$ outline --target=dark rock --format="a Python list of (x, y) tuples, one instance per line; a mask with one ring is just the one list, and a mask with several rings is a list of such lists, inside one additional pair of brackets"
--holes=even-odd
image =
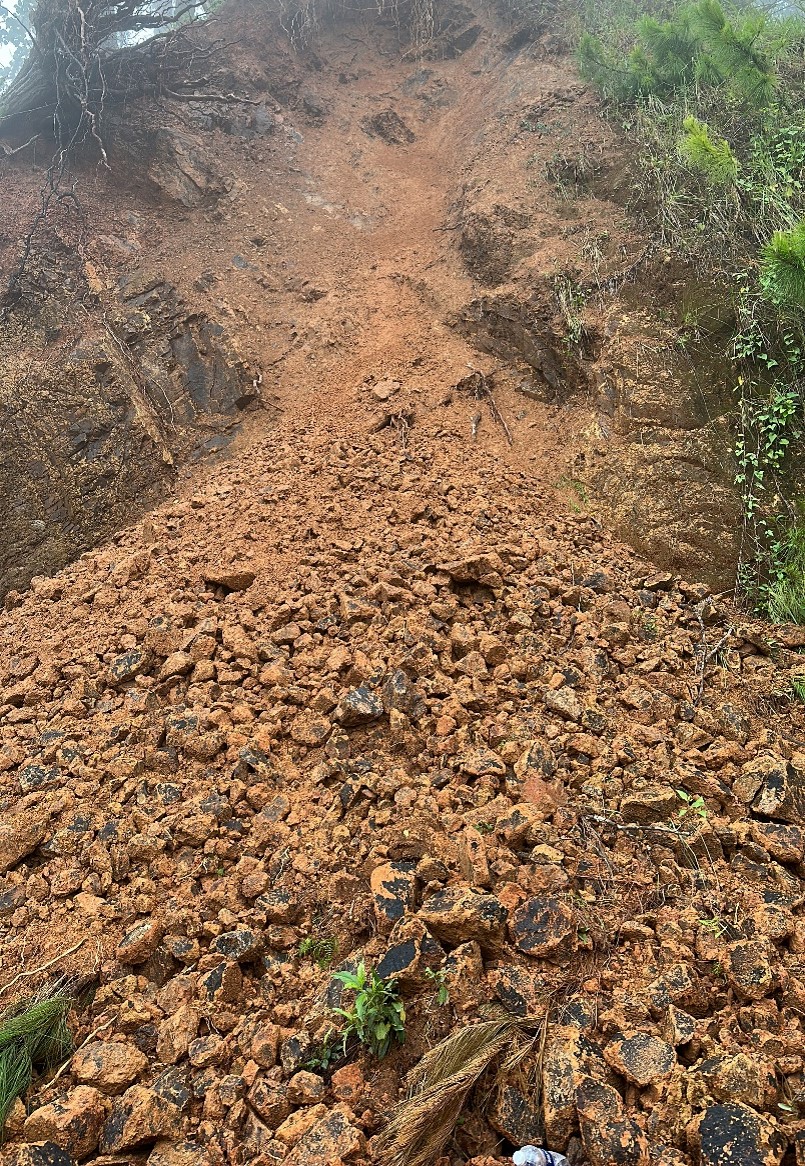
[(248, 1101), (250, 1105), (269, 1127), (276, 1128), (291, 1114), (292, 1105), (287, 1095), (287, 1085), (277, 1082), (269, 1081), (260, 1076), (254, 1083), (248, 1093)]
[(249, 928), (240, 928), (233, 931), (223, 933), (215, 938), (210, 945), (210, 951), (237, 962), (249, 963), (255, 961), (262, 949), (262, 938)]
[(574, 950), (577, 944), (577, 925), (573, 911), (568, 904), (557, 898), (547, 897), (530, 899), (514, 911), (510, 924), (510, 930), (513, 942), (525, 954), (539, 958), (548, 958), (564, 955)]
[(412, 143), (415, 139), (414, 134), (394, 110), (388, 109), (366, 118), (362, 122), (365, 132), (371, 136), (380, 138), (388, 144), (393, 145), (404, 145)]
[(773, 858), (782, 863), (794, 864), (803, 860), (805, 856), (805, 831), (798, 825), (753, 821), (750, 825), (752, 838), (759, 845)]
[(169, 1138), (178, 1134), (181, 1126), (181, 1118), (179, 1109), (150, 1088), (133, 1085), (115, 1103), (101, 1135), (100, 1148), (104, 1153), (118, 1153), (152, 1143), (161, 1138)]
[(762, 755), (744, 765), (734, 785), (736, 796), (746, 803), (750, 802), (753, 811), (763, 816), (799, 825), (805, 817), (805, 773), (784, 759), (773, 755)]
[(416, 720), (421, 713), (422, 705), (422, 699), (414, 682), (403, 670), (397, 669), (391, 673), (383, 685), (382, 690), (383, 705), (387, 711), (396, 710), (406, 715), (412, 720)]
[(495, 1094), (493, 1102), (486, 1114), (489, 1124), (515, 1146), (530, 1145), (541, 1146), (544, 1142), (544, 1126), (539, 1108), (535, 1107), (528, 1094), (510, 1082), (505, 1082)]
[(301, 1069), (310, 1058), (313, 1048), (313, 1040), (307, 1032), (297, 1032), (286, 1038), (280, 1045), (279, 1056), (282, 1067), (286, 1074), (291, 1075)]
[(59, 784), (62, 775), (58, 767), (51, 767), (33, 763), (22, 768), (17, 775), (22, 791), (26, 793), (38, 789), (44, 790)]
[(478, 893), (467, 887), (449, 887), (428, 898), (420, 910), (419, 916), (433, 935), (442, 942), (454, 947), (474, 939), (482, 949), (491, 953), (499, 950), (503, 941), (507, 914), (506, 910), (497, 898), (491, 894)]
[(491, 972), (489, 977), (497, 998), (507, 1011), (516, 1016), (524, 1017), (536, 1015), (540, 997), (538, 983), (534, 976), (518, 965), (503, 965)]
[(378, 975), (384, 979), (395, 978), (403, 992), (413, 992), (419, 990), (429, 982), (425, 971), (440, 967), (445, 955), (443, 948), (433, 937), (419, 918), (404, 919), (394, 927), (389, 938), (389, 946), (376, 967)]
[(679, 1047), (688, 1043), (692, 1040), (695, 1034), (695, 1019), (686, 1012), (670, 1004), (667, 1011), (663, 1034), (666, 1040), (675, 1047)]
[(190, 1102), (191, 1095), (188, 1083), (188, 1072), (186, 1068), (171, 1066), (161, 1073), (153, 1083), (152, 1087), (155, 1093), (182, 1111), (186, 1109)]
[(26, 1120), (23, 1129), (23, 1138), (35, 1142), (53, 1142), (69, 1152), (73, 1158), (81, 1159), (92, 1153), (97, 1147), (106, 1115), (108, 1103), (99, 1091), (88, 1086), (80, 1085), (59, 1098), (33, 1111)]
[(286, 924), (293, 923), (299, 915), (301, 909), (300, 905), (294, 896), (286, 890), (279, 889), (260, 895), (254, 902), (255, 909), (264, 913), (266, 923), (279, 923)]
[(366, 1145), (364, 1134), (351, 1122), (352, 1112), (347, 1106), (337, 1105), (304, 1135), (285, 1160), (285, 1166), (330, 1166), (337, 1161), (349, 1161), (364, 1153)]
[(739, 940), (730, 944), (726, 971), (728, 980), (738, 996), (745, 1000), (760, 1000), (771, 992), (775, 983), (775, 977), (771, 962), (771, 954), (765, 942), (759, 938), (752, 940)]
[(584, 1077), (578, 1085), (576, 1091), (576, 1104), (582, 1141), (590, 1166), (649, 1166), (649, 1148), (645, 1134), (626, 1114), (621, 1097), (616, 1090), (589, 1077)]
[(5, 1148), (0, 1152), (0, 1165), (5, 1166), (73, 1166), (72, 1160), (68, 1152), (52, 1141), (46, 1141), (21, 1145), (12, 1145)]
[(696, 1073), (702, 1077), (713, 1097), (720, 1102), (745, 1104), (756, 1110), (770, 1110), (777, 1100), (778, 1088), (773, 1064), (747, 1053), (741, 1052), (736, 1054), (709, 1058), (696, 1066)]
[(628, 1080), (639, 1087), (644, 1087), (659, 1082), (672, 1072), (676, 1059), (673, 1047), (657, 1037), (644, 1033), (639, 1033), (630, 1037), (618, 1036), (604, 1048), (604, 1056), (607, 1063)]
[(361, 686), (347, 692), (340, 701), (335, 712), (335, 719), (345, 728), (361, 725), (382, 717), (384, 713), (383, 703), (379, 696), (366, 686)]
[(624, 822), (645, 825), (672, 820), (679, 805), (679, 800), (674, 790), (667, 785), (648, 787), (635, 793), (631, 793), (624, 797), (621, 803), (620, 810)]
[(163, 931), (162, 926), (156, 920), (148, 919), (138, 925), (125, 935), (117, 947), (116, 956), (122, 963), (137, 964), (142, 964), (153, 954), (160, 942)]
[(370, 883), (374, 901), (376, 919), (381, 932), (388, 933), (394, 925), (402, 919), (414, 902), (417, 881), (415, 873), (416, 863), (409, 861), (383, 863), (372, 872)]
[(780, 1134), (770, 1123), (747, 1107), (739, 1104), (720, 1104), (711, 1106), (688, 1126), (689, 1141), (698, 1151), (697, 1162), (702, 1166), (778, 1166), (785, 1144)]
[(134, 648), (118, 656), (111, 664), (109, 668), (109, 683), (114, 686), (122, 686), (133, 680), (136, 676), (146, 673), (152, 665), (154, 661), (152, 653), (146, 649)]
[(204, 999), (221, 1003), (235, 1003), (240, 997), (242, 986), (242, 974), (236, 962), (222, 962), (198, 978), (198, 990)]

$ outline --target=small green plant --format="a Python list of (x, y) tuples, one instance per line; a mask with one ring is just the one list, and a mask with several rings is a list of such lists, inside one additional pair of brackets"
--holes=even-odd
[(326, 937), (318, 939), (309, 936), (301, 940), (298, 949), (299, 957), (308, 958), (318, 965), (319, 969), (325, 970), (331, 965), (337, 952), (337, 941), (331, 937)]
[(794, 697), (799, 701), (805, 703), (805, 676), (795, 676), (791, 678), (790, 685), (791, 691)]
[(770, 242), (764, 248), (761, 263), (760, 284), (764, 297), (775, 307), (786, 309), (805, 309), (805, 221), (801, 221), (790, 229), (775, 231)]
[(712, 934), (718, 938), (721, 938), (728, 933), (729, 929), (726, 923), (717, 915), (712, 917), (699, 920), (699, 924), (702, 929)]
[(72, 1000), (61, 992), (35, 999), (26, 1006), (22, 1006), (6, 1016), (0, 1026), (0, 1138), (8, 1114), (17, 1097), (23, 1096), (30, 1086), (35, 1068), (51, 1067), (68, 1054), (72, 1047), (72, 1039), (65, 1020)]
[(701, 819), (706, 820), (708, 816), (708, 812), (703, 797), (699, 796), (695, 797), (683, 789), (676, 789), (675, 791), (677, 796), (683, 804), (679, 809), (677, 813), (679, 818), (683, 818), (689, 813), (693, 813)]
[(565, 346), (571, 351), (575, 351), (579, 349), (585, 336), (585, 327), (583, 319), (583, 314), (586, 304), (584, 293), (575, 280), (564, 274), (557, 274), (553, 281), (554, 291), (558, 305), (566, 326)]
[(326, 1072), (341, 1055), (341, 1047), (333, 1035), (328, 1034), (311, 1054), (304, 1064), (305, 1069), (312, 1072)]
[(494, 822), (482, 821), (474, 824), (474, 829), (482, 835), (488, 835), (494, 832), (495, 828)]
[(691, 115), (685, 118), (683, 125), (683, 132), (679, 141), (679, 151), (685, 161), (694, 169), (701, 173), (707, 182), (714, 187), (734, 186), (738, 171), (738, 162), (727, 141), (722, 138), (713, 138), (708, 126)]
[(381, 1060), (388, 1052), (393, 1040), (402, 1045), (405, 1037), (405, 1010), (395, 979), (384, 980), (375, 969), (367, 970), (365, 962), (361, 961), (355, 973), (345, 971), (336, 973), (333, 978), (342, 984), (344, 988), (356, 994), (351, 1009), (340, 1008), (335, 1010), (345, 1021), (342, 1037), (343, 1052), (346, 1053), (350, 1040), (355, 1039), (367, 1047), (372, 1054)]
[(436, 990), (436, 998), (439, 1006), (446, 1005), (449, 1001), (449, 990), (446, 981), (446, 971), (443, 969), (438, 969), (426, 968), (425, 974)]

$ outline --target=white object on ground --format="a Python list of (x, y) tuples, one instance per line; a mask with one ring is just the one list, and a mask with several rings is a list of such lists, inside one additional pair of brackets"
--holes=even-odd
[(527, 1145), (514, 1153), (513, 1158), (514, 1166), (568, 1166), (568, 1159), (562, 1154), (533, 1146)]

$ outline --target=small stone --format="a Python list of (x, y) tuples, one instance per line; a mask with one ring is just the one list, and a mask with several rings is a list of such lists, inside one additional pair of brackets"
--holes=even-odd
[(696, 1023), (691, 1015), (673, 1005), (668, 1005), (663, 1033), (664, 1038), (671, 1044), (676, 1047), (689, 1043), (695, 1035)]
[(490, 1125), (516, 1146), (529, 1145), (542, 1145), (544, 1141), (544, 1127), (540, 1110), (523, 1090), (510, 1082), (504, 1082), (494, 1095), (492, 1103), (487, 1112), (487, 1119)]
[(639, 1087), (645, 1087), (659, 1082), (671, 1073), (676, 1063), (676, 1059), (673, 1047), (657, 1037), (642, 1032), (630, 1037), (618, 1036), (604, 1048), (604, 1057), (608, 1064), (628, 1080)]
[(154, 953), (162, 938), (163, 929), (160, 923), (153, 919), (147, 919), (128, 932), (118, 945), (116, 955), (121, 962), (135, 965), (144, 963)]
[(461, 760), (461, 771), (469, 776), (478, 777), (505, 777), (507, 772), (506, 764), (499, 755), (488, 749), (480, 748), (467, 753)]
[(338, 1101), (346, 1102), (355, 1108), (363, 1097), (365, 1090), (365, 1079), (360, 1065), (353, 1063), (344, 1066), (334, 1071), (331, 1077), (331, 1085), (334, 1095)]
[(428, 898), (420, 910), (419, 916), (431, 933), (439, 940), (452, 946), (457, 946), (474, 939), (485, 950), (491, 953), (500, 949), (504, 937), (507, 914), (506, 909), (494, 895), (474, 892), (471, 888), (458, 886), (445, 888)]
[(427, 970), (439, 968), (445, 955), (443, 947), (433, 938), (420, 918), (403, 918), (393, 929), (389, 937), (389, 946), (377, 965), (377, 974), (384, 980), (394, 978), (404, 992), (420, 990), (428, 984)]
[(277, 923), (286, 924), (293, 923), (299, 915), (301, 908), (297, 899), (289, 891), (278, 889), (259, 896), (255, 901), (254, 906), (256, 910), (264, 913), (265, 923)]
[(17, 775), (21, 790), (25, 793), (38, 789), (43, 790), (58, 785), (61, 779), (61, 772), (58, 767), (53, 767), (32, 763), (22, 768)]
[(566, 954), (574, 950), (577, 945), (577, 925), (573, 911), (567, 903), (554, 897), (529, 899), (513, 913), (510, 925), (512, 939), (516, 946), (527, 955), (539, 958), (549, 958)]
[(204, 574), (204, 581), (209, 584), (222, 587), (229, 591), (239, 592), (247, 590), (255, 581), (256, 573), (249, 569), (231, 566), (215, 565), (207, 568)]
[(324, 744), (332, 728), (331, 723), (328, 718), (310, 711), (305, 711), (293, 720), (290, 731), (291, 737), (296, 743), (312, 748), (318, 747)]
[(416, 685), (403, 670), (397, 669), (391, 673), (384, 683), (382, 689), (383, 704), (387, 711), (396, 710), (407, 716), (412, 720), (416, 720), (421, 712), (422, 700)]
[(148, 672), (154, 661), (152, 653), (146, 649), (134, 648), (116, 657), (111, 663), (108, 676), (109, 684), (115, 687), (124, 685), (134, 680), (137, 676)]
[(370, 880), (370, 886), (374, 899), (375, 913), (379, 929), (383, 933), (388, 933), (394, 925), (405, 916), (407, 910), (413, 905), (416, 888), (415, 862), (400, 862), (384, 863), (373, 871)]
[(321, 1101), (325, 1093), (325, 1084), (323, 1078), (311, 1072), (303, 1070), (294, 1075), (288, 1083), (288, 1097), (293, 1104), (302, 1105), (313, 1105)]
[(190, 1141), (184, 1141), (176, 1143), (162, 1139), (156, 1143), (147, 1160), (147, 1166), (212, 1166), (212, 1159), (207, 1149), (198, 1143)]
[(632, 792), (623, 798), (619, 809), (624, 822), (646, 825), (672, 820), (679, 806), (679, 800), (674, 790), (668, 785), (650, 786), (637, 792)]
[(105, 1153), (115, 1154), (154, 1142), (161, 1138), (170, 1138), (178, 1135), (181, 1125), (180, 1110), (153, 1090), (139, 1085), (133, 1085), (116, 1101), (103, 1129), (100, 1142), (100, 1150)]
[(383, 703), (379, 696), (366, 686), (360, 686), (349, 691), (340, 700), (335, 713), (335, 719), (345, 728), (361, 725), (382, 717), (384, 713)]
[(805, 817), (805, 772), (795, 767), (792, 763), (773, 755), (762, 755), (745, 764), (734, 785), (736, 796), (746, 803), (751, 801), (753, 810), (758, 814), (781, 821), (799, 825)]
[(276, 1024), (263, 1022), (254, 1030), (249, 1051), (250, 1057), (260, 1066), (264, 1068), (272, 1068), (277, 1062), (282, 1035), (280, 1027)]
[(108, 1103), (99, 1091), (89, 1086), (79, 1085), (61, 1098), (37, 1109), (28, 1117), (23, 1128), (23, 1138), (33, 1142), (53, 1142), (69, 1152), (70, 1156), (77, 1160), (86, 1157), (97, 1148), (106, 1116)]
[(748, 1107), (736, 1103), (712, 1105), (702, 1114), (693, 1119), (687, 1128), (689, 1143), (698, 1151), (697, 1160), (700, 1166), (778, 1166), (785, 1146), (784, 1139), (773, 1125)]
[(160, 1061), (164, 1064), (175, 1064), (185, 1056), (196, 1035), (200, 1021), (200, 1011), (195, 1007), (186, 1003), (178, 1008), (161, 1022), (158, 1029), (157, 1054)]
[(239, 928), (239, 929), (223, 933), (215, 938), (210, 946), (210, 951), (240, 963), (250, 963), (257, 959), (263, 948), (262, 938), (249, 928)]
[(71, 1065), (72, 1072), (79, 1083), (93, 1086), (108, 1095), (117, 1094), (135, 1082), (148, 1066), (148, 1058), (133, 1045), (126, 1043), (95, 1041), (84, 1046), (74, 1055)]
[(162, 681), (175, 677), (185, 675), (191, 671), (195, 662), (191, 656), (187, 653), (182, 651), (177, 651), (168, 656), (159, 670), (158, 679)]
[(758, 937), (753, 940), (739, 940), (729, 944), (729, 953), (726, 971), (728, 980), (738, 996), (745, 1000), (760, 1000), (771, 992), (775, 983), (775, 977), (770, 961), (770, 955), (765, 944)]
[(0, 874), (17, 865), (22, 859), (33, 853), (44, 839), (48, 830), (48, 818), (44, 816), (22, 813), (5, 817), (0, 824)]
[(278, 1127), (275, 1133), (275, 1137), (286, 1146), (293, 1147), (327, 1114), (327, 1107), (321, 1103), (307, 1108), (296, 1110)]
[(248, 1093), (248, 1103), (270, 1128), (275, 1129), (289, 1116), (292, 1107), (287, 1095), (287, 1086), (281, 1083), (267, 1081), (263, 1078), (258, 1078), (254, 1083)]
[(583, 709), (573, 689), (567, 686), (554, 690), (549, 688), (543, 698), (543, 702), (547, 708), (567, 720), (577, 722), (581, 720), (583, 713)]

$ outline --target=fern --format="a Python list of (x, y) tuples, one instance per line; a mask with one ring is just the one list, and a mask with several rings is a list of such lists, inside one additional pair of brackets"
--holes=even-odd
[(775, 232), (770, 243), (764, 248), (760, 272), (760, 284), (764, 297), (777, 308), (796, 308), (805, 309), (805, 221), (801, 221), (792, 228)]
[(738, 163), (727, 141), (722, 138), (712, 139), (708, 126), (691, 115), (684, 120), (682, 135), (679, 142), (679, 151), (687, 163), (702, 173), (707, 182), (716, 187), (734, 185), (737, 175)]

